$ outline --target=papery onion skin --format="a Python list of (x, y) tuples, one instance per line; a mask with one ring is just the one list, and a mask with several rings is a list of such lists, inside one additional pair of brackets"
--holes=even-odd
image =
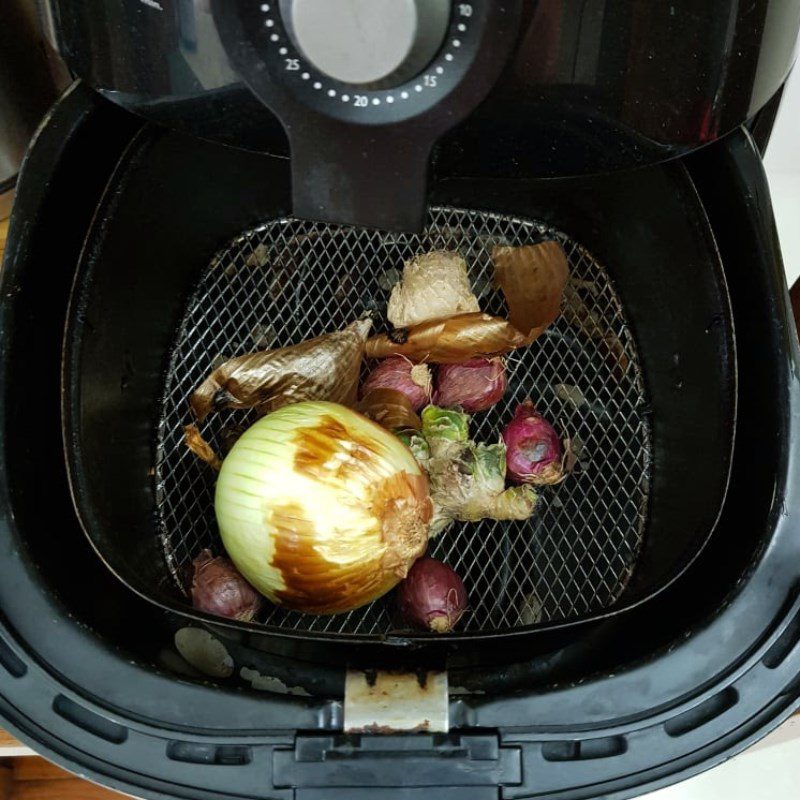
[(414, 411), (406, 395), (394, 389), (380, 388), (370, 390), (359, 402), (356, 408), (358, 412), (390, 431), (394, 432), (414, 430), (421, 430), (421, 419)]
[(217, 484), (215, 506), (220, 532), (228, 554), (245, 577), (270, 600), (293, 609), (316, 614), (333, 614), (359, 607), (392, 589), (425, 550), (431, 509), (426, 477), (408, 449), (395, 436), (361, 415), (342, 406), (326, 402), (306, 402), (284, 407), (255, 422), (237, 441), (223, 463)]
[(436, 405), (446, 407), (458, 406), (468, 413), (483, 411), (495, 405), (504, 395), (507, 384), (505, 365), (500, 357), (493, 358), (473, 358), (461, 364), (442, 364), (438, 370), (436, 384), (435, 401)]
[(360, 397), (364, 398), (371, 391), (378, 389), (390, 389), (398, 391), (405, 395), (410, 402), (413, 410), (417, 412), (430, 402), (432, 391), (430, 371), (427, 365), (421, 364), (416, 364), (401, 356), (395, 356), (381, 360), (369, 374), (360, 389)]
[(216, 616), (244, 621), (251, 621), (259, 611), (263, 600), (259, 595), (240, 573), (229, 559), (220, 556), (215, 558), (209, 550), (205, 548), (193, 561), (193, 574), (191, 592), (193, 606), (197, 609)]
[(467, 595), (463, 582), (456, 572), (442, 562), (430, 557), (423, 557), (414, 564), (405, 580), (399, 586), (397, 592), (397, 605), (404, 620), (415, 627), (438, 633), (446, 633), (452, 631), (463, 615), (468, 603)]
[(225, 409), (256, 408), (260, 415), (284, 406), (303, 401), (331, 401), (352, 405), (356, 399), (358, 378), (367, 335), (373, 324), (368, 317), (352, 323), (342, 330), (327, 334), (285, 347), (238, 356), (224, 362), (215, 368), (190, 396), (189, 404), (199, 422), (211, 413)]
[(550, 423), (537, 413), (533, 404), (529, 399), (519, 405), (512, 420), (503, 431), (502, 436), (507, 448), (506, 456), (507, 474), (514, 482), (536, 485), (548, 485), (560, 482), (564, 478), (563, 447), (558, 435)]

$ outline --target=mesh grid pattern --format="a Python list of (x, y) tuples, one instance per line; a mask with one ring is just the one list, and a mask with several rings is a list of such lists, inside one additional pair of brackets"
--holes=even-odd
[[(473, 287), (485, 311), (506, 314), (503, 297), (492, 288), (491, 249), (497, 244), (520, 245), (556, 238), (563, 244), (570, 263), (570, 280), (561, 318), (533, 345), (508, 356), (509, 387), (502, 402), (472, 419), (471, 436), (478, 441), (495, 441), (517, 404), (529, 395), (563, 437), (571, 437), (579, 460), (576, 470), (561, 485), (545, 488), (535, 518), (524, 522), (457, 523), (431, 544), (431, 554), (450, 564), (463, 577), (471, 604), (459, 627), (463, 631), (510, 629), (538, 622), (574, 619), (610, 605), (623, 590), (633, 570), (645, 526), (649, 477), (649, 433), (643, 413), (646, 401), (635, 344), (607, 273), (582, 247), (559, 232), (532, 221), (468, 210), (433, 208), (423, 235), (394, 234), (287, 219), (274, 220), (241, 235), (216, 257), (200, 278), (176, 337), (165, 389), (158, 437), (155, 481), (159, 521), (165, 558), (180, 589), (187, 591), (192, 560), (204, 546), (221, 553), (213, 508), (214, 474), (184, 447), (181, 428), (189, 421), (188, 396), (214, 366), (233, 355), (294, 343), (338, 329), (367, 312), (375, 314), (377, 332), (388, 328), (384, 315), (388, 294), (407, 258), (434, 249), (457, 250), (468, 262)], [(387, 597), (346, 614), (322, 617), (290, 611), (268, 604), (260, 622), (285, 629), (380, 636), (402, 628)], [(227, 434), (253, 420), (252, 412), (228, 411), (212, 415), (202, 425), (203, 434), (219, 451)]]

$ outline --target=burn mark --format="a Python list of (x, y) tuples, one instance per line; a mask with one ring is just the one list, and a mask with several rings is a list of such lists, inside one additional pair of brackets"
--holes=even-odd
[(409, 328), (400, 328), (392, 331), (387, 334), (387, 338), (394, 344), (401, 345), (406, 344), (409, 338)]
[(225, 409), (236, 403), (236, 399), (234, 395), (224, 387), (220, 387), (213, 395), (211, 403), (211, 412), (218, 412)]
[(427, 526), (432, 510), (425, 476), (399, 472), (382, 479), (370, 465), (379, 455), (380, 441), (346, 427), (331, 415), (324, 415), (315, 425), (297, 430), (293, 438), (295, 471), (320, 481), (335, 479), (345, 484), (358, 482), (369, 487), (371, 508), (380, 542), (376, 538), (374, 552), (366, 552), (362, 559), (346, 564), (328, 562), (315, 548), (316, 530), (299, 503), (289, 502), (269, 508), (266, 523), (275, 529), (275, 549), (271, 563), (281, 573), (285, 589), (276, 593), (278, 600), (287, 607), (311, 613), (333, 613), (354, 608), (384, 593), (406, 574), (411, 563), (423, 552), (427, 542)]
[(362, 563), (346, 566), (329, 562), (319, 554), (314, 545), (315, 537), (314, 524), (306, 518), (303, 508), (297, 503), (287, 503), (270, 509), (268, 523), (275, 528), (275, 549), (271, 563), (282, 575), (285, 589), (276, 592), (277, 599), (287, 607), (310, 613), (329, 613), (352, 608), (358, 599), (366, 595), (366, 599), (371, 599), (370, 594), (381, 589), (381, 578), (387, 578), (376, 569)]
[(375, 441), (346, 428), (343, 424), (330, 415), (322, 416), (316, 426), (298, 429), (293, 440), (295, 445), (294, 467), (297, 471), (318, 479), (330, 476), (345, 481), (349, 479), (367, 477), (366, 465), (376, 457), (377, 445)]
[(429, 719), (425, 719), (418, 724), (410, 728), (395, 728), (391, 726), (374, 723), (369, 724), (359, 727), (349, 729), (347, 733), (358, 734), (381, 735), (389, 735), (399, 733), (424, 733), (430, 731), (431, 725)]
[(378, 673), (376, 669), (365, 669), (364, 674), (366, 682), (369, 687), (375, 687), (377, 680)]

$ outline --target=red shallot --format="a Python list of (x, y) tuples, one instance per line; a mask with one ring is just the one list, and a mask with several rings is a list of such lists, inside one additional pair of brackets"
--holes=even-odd
[(361, 398), (365, 397), (370, 392), (377, 389), (391, 389), (400, 392), (406, 396), (410, 402), (414, 411), (418, 411), (431, 401), (431, 378), (429, 366), (422, 364), (414, 364), (406, 358), (401, 356), (394, 356), (383, 360), (369, 373), (361, 388)]
[(239, 572), (229, 559), (222, 557), (213, 557), (209, 549), (204, 549), (193, 561), (194, 570), (191, 591), (192, 602), (195, 608), (213, 615), (243, 621), (251, 621), (261, 608), (261, 597)]
[(416, 627), (438, 633), (451, 632), (463, 615), (468, 601), (463, 582), (456, 572), (442, 562), (429, 557), (424, 557), (417, 560), (410, 569), (407, 576), (398, 587), (397, 600), (400, 613), (406, 621)]
[(458, 406), (468, 413), (473, 413), (485, 410), (497, 403), (504, 395), (507, 383), (505, 367), (502, 358), (474, 358), (460, 364), (444, 364), (439, 367), (437, 376), (435, 402), (438, 406), (449, 407)]
[(536, 412), (533, 403), (526, 399), (516, 410), (514, 417), (503, 431), (502, 436), (506, 446), (507, 475), (515, 482), (537, 485), (557, 484), (564, 477), (563, 448), (558, 435), (549, 422)]

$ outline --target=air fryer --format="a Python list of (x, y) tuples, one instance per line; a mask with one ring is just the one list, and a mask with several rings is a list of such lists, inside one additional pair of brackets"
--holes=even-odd
[[(49, 4), (58, 44), (79, 79), (48, 115), (23, 166), (2, 276), (3, 394), (0, 710), (9, 729), (67, 767), (139, 796), (286, 798), (487, 798), (631, 796), (709, 767), (749, 744), (793, 711), (800, 693), (796, 433), (798, 416), (797, 345), (761, 160), (791, 58), (800, 5), (762, 2), (749, 13), (729, 5), (610, 3), (355, 3), (273, 2)], [(459, 250), (487, 310), (504, 311), (491, 285), (491, 248), (552, 240), (562, 243), (570, 265), (569, 287), (558, 323), (514, 360), (504, 403), (475, 422), (485, 440), (526, 395), (581, 444), (578, 470), (543, 494), (541, 510), (531, 522), (462, 524), (433, 543), (432, 552), (458, 569), (470, 590), (470, 609), (453, 634), (421, 634), (399, 624), (389, 597), (347, 614), (319, 617), (270, 606), (250, 624), (221, 620), (191, 608), (190, 562), (205, 547), (221, 551), (213, 516), (213, 475), (182, 446), (188, 395), (219, 357), (305, 340), (370, 312), (380, 328), (391, 279), (406, 258), (434, 248)], [(200, 673), (174, 649), (188, 634), (211, 648), (217, 659)], [(253, 418), (231, 411), (207, 422), (203, 433), (218, 446), (228, 426)]]

